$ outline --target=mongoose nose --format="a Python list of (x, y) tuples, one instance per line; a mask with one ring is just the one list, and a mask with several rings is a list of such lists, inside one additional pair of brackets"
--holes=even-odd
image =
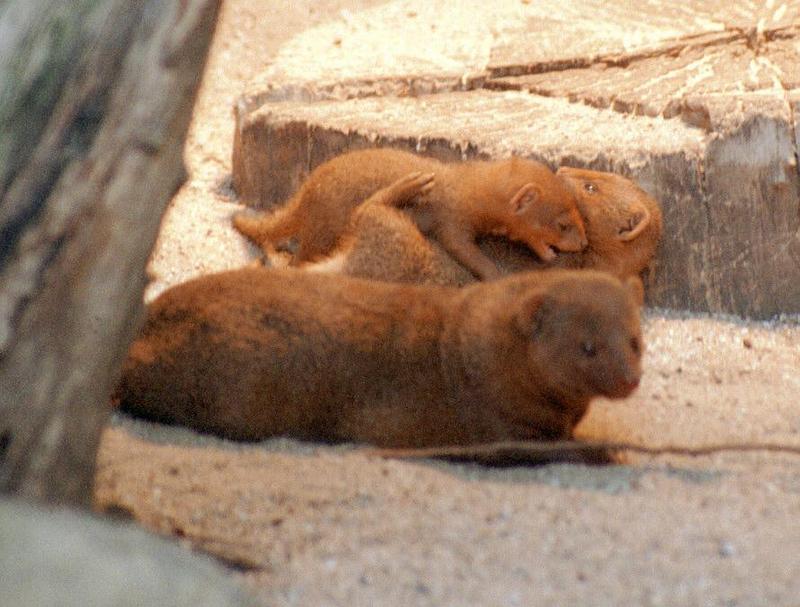
[(625, 378), (626, 385), (631, 391), (637, 388), (640, 382), (640, 375), (630, 375)]
[(613, 398), (625, 398), (634, 392), (639, 385), (640, 381), (640, 375), (632, 371), (628, 371), (616, 376), (608, 392), (604, 394)]

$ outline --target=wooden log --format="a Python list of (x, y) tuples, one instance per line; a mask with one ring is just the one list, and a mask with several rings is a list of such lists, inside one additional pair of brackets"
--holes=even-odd
[[(754, 0), (739, 4), (691, 0), (606, 3), (599, 0), (544, 0), (528, 3), (500, 0), (492, 5), (493, 27), (470, 17), (465, 6), (417, 2), (402, 5), (414, 16), (402, 21), (395, 1), (350, 17), (346, 23), (322, 25), (285, 45), (271, 69), (255, 80), (236, 108), (237, 124), (233, 156), (233, 183), (244, 202), (265, 209), (284, 202), (314, 166), (337, 153), (374, 144), (417, 150), (439, 158), (522, 155), (549, 163), (614, 171), (633, 178), (664, 205), (664, 237), (647, 287), (649, 305), (765, 318), (800, 312), (800, 191), (798, 110), (800, 94), (800, 64), (798, 60), (800, 0), (776, 3)], [(392, 23), (391, 44), (381, 23)], [(436, 83), (434, 90), (413, 85), (417, 82)], [(346, 44), (332, 44), (347, 30)]]
[(0, 7), (0, 490), (56, 502), (89, 504), (99, 434), (109, 414), (109, 395), (141, 314), (146, 265), (166, 204), (185, 178), (182, 151), (220, 0), (190, 0), (175, 3), (152, 0), (82, 0), (65, 4), (38, 0), (12, 0)]

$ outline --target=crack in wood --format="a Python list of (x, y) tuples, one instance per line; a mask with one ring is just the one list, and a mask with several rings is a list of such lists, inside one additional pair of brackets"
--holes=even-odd
[[(43, 258), (36, 268), (35, 275), (28, 285), (28, 289), (17, 298), (8, 316), (8, 320), (3, 320), (4, 324), (13, 327), (18, 326), (24, 313), (28, 306), (45, 287), (45, 275), (65, 243), (66, 237), (62, 235), (50, 241)], [(10, 334), (3, 339), (5, 332), (0, 332), (0, 362), (2, 362), (5, 353), (13, 348), (16, 341), (17, 334)]]
[[(595, 66), (628, 67), (635, 63), (664, 56), (673, 58), (688, 50), (710, 48), (727, 44), (743, 38), (744, 34), (732, 31), (727, 35), (723, 32), (714, 32), (690, 35), (662, 42), (662, 45), (654, 49), (625, 53), (614, 52), (589, 58), (574, 58), (532, 63), (490, 67), (488, 71), (490, 80), (504, 77), (536, 74), (580, 68), (586, 68)], [(698, 41), (710, 37), (710, 40)]]
[(791, 89), (779, 69), (762, 54), (765, 43), (780, 40), (790, 40), (800, 35), (800, 27), (791, 25), (767, 29), (758, 30), (758, 38), (753, 40), (753, 28), (728, 27), (722, 32), (713, 32), (691, 35), (665, 42), (656, 49), (627, 53), (612, 53), (591, 58), (575, 58), (533, 63), (490, 67), (482, 88), (495, 91), (524, 90), (533, 95), (555, 98), (561, 97), (573, 102), (582, 102), (599, 109), (608, 109), (628, 115), (660, 115), (667, 119), (679, 117), (687, 124), (711, 132), (713, 127), (712, 120), (708, 108), (698, 101), (682, 97), (672, 99), (662, 108), (650, 108), (646, 102), (622, 100), (619, 94), (612, 93), (607, 96), (567, 92), (562, 95), (544, 86), (517, 82), (507, 79), (522, 76), (533, 76), (547, 73), (596, 68), (629, 68), (644, 61), (662, 57), (674, 59), (693, 51), (724, 47), (737, 43), (744, 43), (759, 61), (759, 66), (772, 72), (774, 82), (786, 94)]
[(12, 439), (12, 432), (6, 428), (0, 435), (0, 462), (4, 461), (7, 449), (11, 443)]
[[(705, 163), (705, 157), (699, 156), (696, 161), (697, 188), (706, 224), (703, 232), (707, 232), (710, 226), (713, 226), (708, 190), (708, 186)], [(709, 309), (717, 305), (715, 294), (719, 292), (715, 283), (715, 273), (706, 274), (706, 279), (702, 287), (703, 296)], [(703, 262), (702, 264), (704, 268), (711, 268), (708, 248), (704, 247), (702, 250)]]
[(726, 31), (737, 32), (746, 43), (747, 47), (756, 54), (759, 54), (765, 43), (783, 38), (792, 38), (791, 31), (798, 29), (794, 26), (786, 26), (769, 29), (762, 29), (757, 26), (746, 28), (731, 26), (726, 26)]

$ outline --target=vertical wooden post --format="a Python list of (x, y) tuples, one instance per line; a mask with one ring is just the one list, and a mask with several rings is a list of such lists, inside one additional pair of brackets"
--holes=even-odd
[(181, 153), (221, 0), (77, 0), (68, 4), (43, 0), (10, 0), (0, 7), (0, 490), (54, 502), (90, 504), (98, 438), (109, 414), (108, 396), (141, 314), (146, 265), (166, 204), (186, 177)]

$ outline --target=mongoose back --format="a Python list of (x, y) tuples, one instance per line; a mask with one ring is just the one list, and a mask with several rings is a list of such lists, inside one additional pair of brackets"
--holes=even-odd
[(458, 288), (395, 284), (287, 269), (247, 268), (197, 278), (168, 290), (151, 303), (142, 333), (131, 347), (116, 394), (122, 409), (139, 416), (240, 440), (255, 440), (277, 435), (328, 441), (354, 441), (389, 447), (417, 447), (466, 444), (509, 439), (554, 439), (568, 437), (596, 395), (619, 399), (632, 393), (640, 379), (641, 336), (637, 298), (641, 284), (623, 283), (605, 273), (586, 271), (533, 272)]
[(421, 196), (422, 200), (410, 211), (421, 230), (439, 242), (446, 251), (479, 278), (495, 278), (499, 271), (474, 242), (477, 236), (498, 232), (529, 247), (544, 262), (552, 261), (558, 251), (581, 251), (586, 245), (585, 231), (573, 192), (542, 163), (516, 157), (505, 160), (447, 163), (395, 149), (368, 149), (350, 152), (334, 158), (316, 168), (293, 198), (281, 209), (270, 215), (255, 217), (250, 214), (236, 214), (233, 220), (236, 229), (261, 246), (268, 253), (281, 240), (293, 236), (299, 241), (294, 263), (311, 261), (330, 254), (347, 227), (352, 210), (376, 191), (413, 172), (432, 176), (431, 187)]
[[(547, 267), (602, 269), (622, 278), (641, 274), (649, 265), (656, 251), (662, 230), (662, 217), (659, 204), (631, 180), (613, 173), (561, 167), (556, 175), (575, 191), (588, 236), (588, 248), (576, 253), (559, 253), (556, 259), (546, 266), (525, 248), (500, 237), (483, 237), (479, 243), (484, 253), (491, 258), (503, 274)], [(336, 251), (327, 260), (303, 265), (305, 269), (313, 271), (329, 271), (367, 278), (400, 282), (414, 282), (444, 285), (463, 285), (474, 281), (472, 274), (434, 242), (424, 237), (407, 216), (395, 209), (413, 200), (423, 181), (412, 174), (375, 193), (354, 211), (350, 226)]]

